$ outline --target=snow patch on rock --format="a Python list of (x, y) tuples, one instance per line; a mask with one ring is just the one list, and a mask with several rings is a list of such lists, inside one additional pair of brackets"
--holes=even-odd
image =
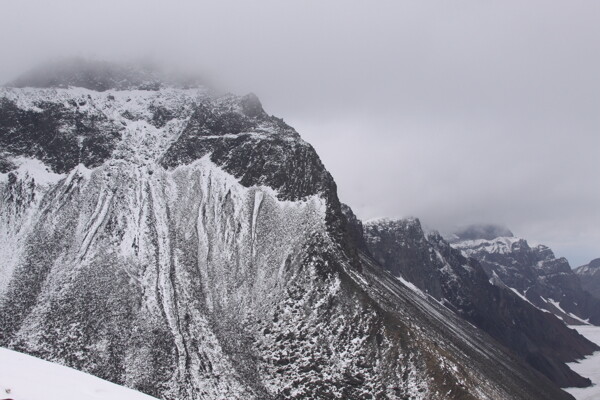
[(41, 161), (36, 159), (25, 157), (15, 157), (9, 160), (14, 164), (18, 166), (18, 168), (7, 173), (0, 173), (0, 184), (4, 183), (5, 185), (9, 180), (9, 174), (13, 174), (23, 179), (32, 179), (36, 185), (42, 185), (44, 186), (56, 183), (65, 177), (65, 174), (59, 174), (52, 172), (52, 170)]

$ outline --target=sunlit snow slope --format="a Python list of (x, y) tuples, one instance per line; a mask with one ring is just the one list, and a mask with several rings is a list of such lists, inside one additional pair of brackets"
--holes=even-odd
[(10, 398), (18, 400), (151, 400), (155, 398), (122, 386), (109, 382), (79, 371), (27, 355), (6, 349), (0, 347), (0, 398)]

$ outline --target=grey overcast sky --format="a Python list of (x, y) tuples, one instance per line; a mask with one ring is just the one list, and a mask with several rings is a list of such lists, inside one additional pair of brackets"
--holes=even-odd
[(425, 225), (445, 231), (463, 224), (490, 222), (505, 224), (518, 235), (549, 246), (576, 266), (600, 256), (600, 1), (484, 1), (476, 0), (454, 1), (162, 1), (0, 0), (0, 78), (5, 81), (48, 58), (75, 56), (114, 61), (154, 60), (167, 65), (196, 71), (236, 93), (256, 92), (268, 112), (284, 118), (313, 144), (338, 183), (339, 195), (361, 218), (418, 216)]

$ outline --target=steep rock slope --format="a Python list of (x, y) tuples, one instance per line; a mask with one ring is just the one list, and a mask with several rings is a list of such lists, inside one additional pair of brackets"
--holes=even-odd
[(530, 246), (526, 240), (512, 236), (484, 237), (470, 237), (464, 240), (459, 231), (454, 239), (452, 245), (463, 252), (468, 256), (478, 260), (490, 278), (499, 285), (505, 285), (513, 289), (537, 307), (553, 313), (567, 324), (572, 325), (589, 323), (600, 326), (600, 300), (592, 296), (583, 290), (580, 280), (565, 258), (556, 258), (551, 249), (544, 245)]
[(425, 235), (417, 218), (400, 220), (379, 220), (367, 222), (364, 226), (366, 243), (374, 258), (394, 275), (411, 283), (490, 335), (522, 357), (532, 366), (563, 387), (589, 385), (590, 381), (571, 371), (564, 363), (578, 359), (595, 351), (598, 347), (567, 327), (552, 315), (538, 310), (511, 291), (492, 285), (482, 268), (477, 261), (465, 258), (438, 234)]
[(600, 257), (591, 261), (587, 264), (579, 267), (574, 270), (576, 274), (580, 279), (581, 285), (584, 290), (591, 294), (598, 299), (600, 299)]
[(59, 75), (47, 88), (30, 88), (27, 80), (18, 81), (23, 88), (4, 88), (0, 96), (0, 140), (2, 144), (0, 186), (0, 344), (78, 369), (164, 399), (291, 399), (296, 398), (343, 399), (567, 399), (571, 397), (433, 300), (414, 293), (384, 271), (356, 247), (338, 201), (334, 182), (311, 147), (283, 122), (266, 114), (255, 97), (213, 96), (203, 90), (162, 87), (155, 90), (110, 78), (102, 81), (120, 83), (106, 87), (75, 79), (83, 88), (66, 87), (75, 77)]

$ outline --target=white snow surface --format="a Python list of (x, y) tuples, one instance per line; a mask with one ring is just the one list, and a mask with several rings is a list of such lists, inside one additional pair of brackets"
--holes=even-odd
[[(36, 159), (25, 157), (16, 157), (10, 160), (13, 163), (19, 167), (11, 172), (22, 178), (32, 178), (37, 185), (47, 185), (56, 183), (65, 177), (65, 174), (59, 174), (52, 172), (50, 167), (46, 166), (42, 161)], [(0, 183), (4, 183), (8, 181), (8, 177), (9, 173), (0, 173)]]
[[(549, 312), (549, 311), (541, 309), (534, 304), (516, 289), (511, 287), (510, 287), (506, 286), (519, 297), (523, 300), (535, 307), (545, 312)], [(494, 273), (495, 275), (495, 272)]]
[(0, 398), (10, 398), (16, 400), (121, 400), (155, 400), (155, 398), (142, 393), (101, 379), (83, 372), (21, 353), (0, 347)]
[(589, 320), (584, 320), (575, 315), (571, 313), (566, 311), (561, 307), (559, 302), (555, 300), (550, 298), (546, 299), (543, 298), (544, 301), (551, 304), (555, 307), (561, 312), (582, 323), (587, 325), (589, 324)]
[(411, 282), (410, 282), (401, 276), (397, 276), (396, 279), (398, 279), (403, 284), (411, 290), (416, 293), (420, 296), (424, 298), (428, 297), (423, 293), (424, 292)]
[[(585, 388), (568, 388), (564, 390), (574, 396), (578, 400), (595, 400), (600, 399), (600, 351), (599, 351), (581, 361), (568, 364), (571, 369), (583, 376), (590, 378), (593, 384), (591, 387)], [(599, 345), (600, 345), (600, 327), (591, 325), (584, 326), (570, 326), (574, 329), (591, 341)]]
[(467, 240), (451, 244), (452, 246), (464, 252), (467, 256), (471, 256), (473, 253), (480, 252), (504, 254), (511, 253), (513, 245), (523, 239), (516, 237), (499, 237), (492, 240), (481, 239), (473, 240)]

